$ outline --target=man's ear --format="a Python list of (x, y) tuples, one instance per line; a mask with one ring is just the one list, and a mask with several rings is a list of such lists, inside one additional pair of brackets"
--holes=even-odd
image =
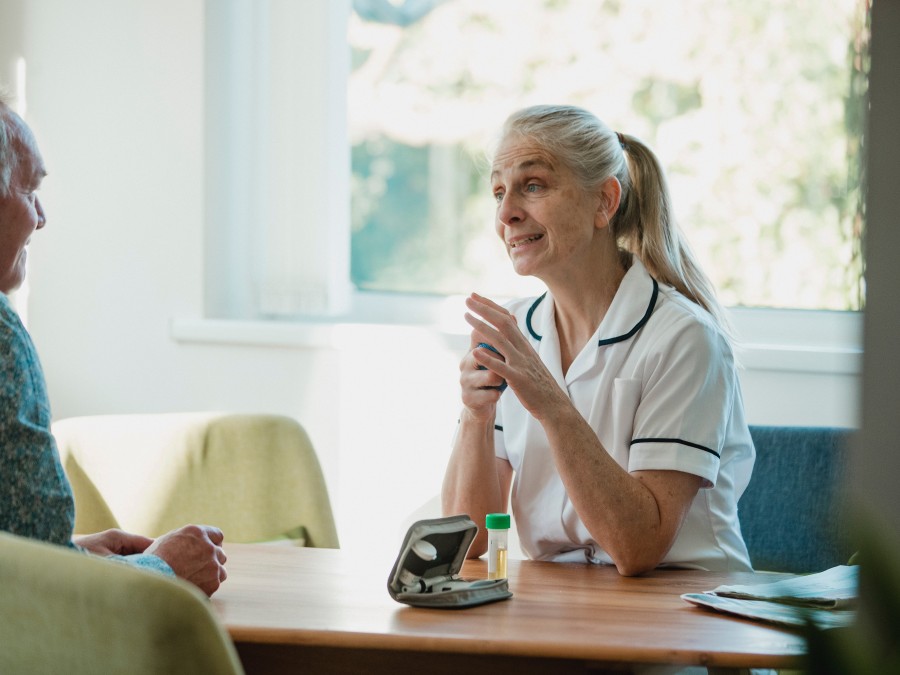
[(615, 176), (611, 176), (600, 184), (598, 188), (600, 198), (597, 213), (599, 226), (604, 227), (608, 226), (612, 218), (618, 209), (621, 197), (621, 184)]

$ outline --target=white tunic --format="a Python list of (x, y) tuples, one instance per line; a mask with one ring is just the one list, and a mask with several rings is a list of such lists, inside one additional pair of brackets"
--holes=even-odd
[[(750, 562), (737, 519), (737, 502), (749, 481), (755, 453), (744, 417), (741, 393), (731, 346), (708, 314), (670, 287), (657, 284), (635, 258), (598, 330), (563, 376), (551, 294), (508, 304), (535, 350), (614, 460), (629, 472), (641, 470), (677, 470), (699, 476), (704, 480), (672, 547), (661, 564), (716, 570), (750, 570)], [(515, 472), (511, 496), (521, 547), (532, 559), (611, 563), (611, 558), (590, 535), (573, 506), (558, 474), (544, 429), (522, 406), (510, 388), (500, 398), (496, 415), (495, 450), (498, 457), (507, 459)]]

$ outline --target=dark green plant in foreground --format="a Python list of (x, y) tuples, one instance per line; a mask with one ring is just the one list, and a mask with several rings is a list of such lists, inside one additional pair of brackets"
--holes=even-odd
[(883, 531), (869, 526), (861, 528), (859, 560), (852, 561), (860, 563), (860, 609), (855, 625), (845, 628), (822, 630), (810, 625), (806, 632), (808, 647), (807, 672), (816, 675), (883, 675), (900, 674), (900, 547)]

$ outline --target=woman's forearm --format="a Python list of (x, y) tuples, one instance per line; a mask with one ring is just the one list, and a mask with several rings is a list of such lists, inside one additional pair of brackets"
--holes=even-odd
[(493, 417), (474, 417), (464, 408), (460, 418), (459, 427), (444, 478), (442, 490), (442, 510), (444, 515), (467, 513), (479, 524), (479, 533), (469, 550), (469, 557), (479, 557), (487, 548), (483, 519), (485, 514), (505, 511), (507, 496), (498, 472), (493, 439), (494, 430)]
[(621, 573), (627, 575), (640, 574), (657, 566), (670, 548), (699, 485), (698, 477), (675, 471), (650, 471), (630, 473), (617, 464), (603, 447), (593, 430), (575, 409), (566, 414), (557, 414), (543, 422), (558, 471), (577, 513), (592, 536), (612, 558)]

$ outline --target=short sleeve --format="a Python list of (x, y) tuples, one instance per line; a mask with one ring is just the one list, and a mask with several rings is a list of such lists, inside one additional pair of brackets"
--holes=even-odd
[(684, 325), (666, 331), (668, 338), (659, 342), (647, 359), (643, 376), (642, 396), (636, 411), (629, 457), (629, 471), (646, 470), (676, 470), (697, 475), (704, 479), (704, 488), (715, 485), (735, 396), (736, 372), (732, 350), (724, 335), (713, 326), (686, 315), (678, 320)]

